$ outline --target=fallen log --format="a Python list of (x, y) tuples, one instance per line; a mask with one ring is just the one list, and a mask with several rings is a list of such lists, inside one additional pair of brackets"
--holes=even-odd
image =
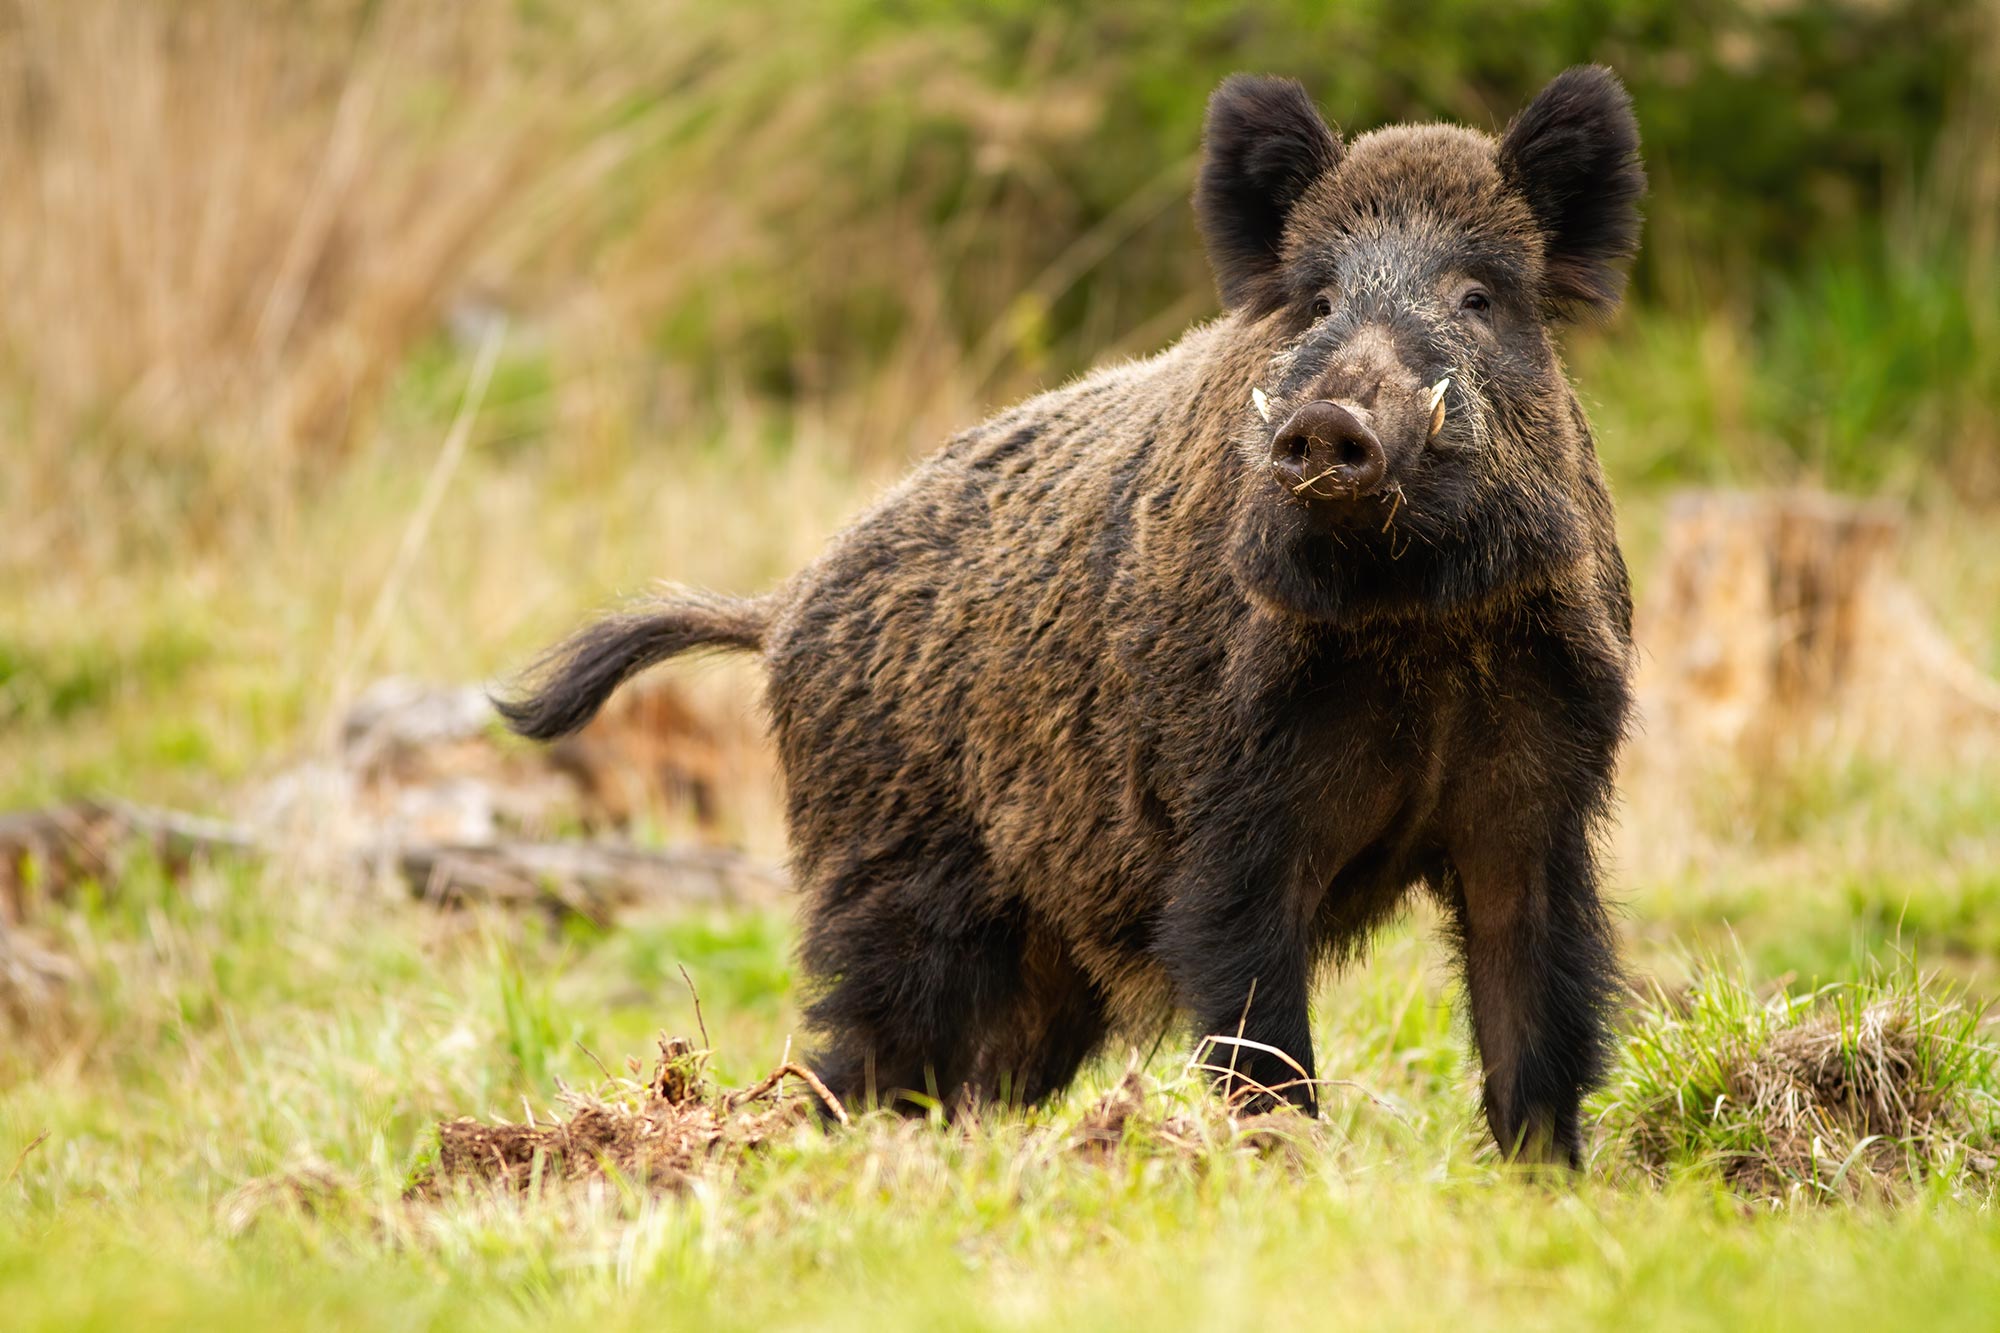
[(607, 842), (539, 843), (512, 841), (487, 844), (402, 843), (382, 846), (373, 853), (377, 864), (389, 863), (418, 896), (440, 902), (482, 901), (514, 906), (556, 908), (602, 922), (624, 909), (668, 902), (732, 905), (771, 899), (785, 882), (782, 873), (729, 850), (701, 847), (654, 849)]
[[(376, 839), (319, 849), (339, 869), (396, 876), (419, 898), (441, 904), (482, 902), (576, 914), (604, 923), (629, 908), (676, 903), (737, 904), (771, 900), (785, 883), (782, 873), (733, 851), (706, 847), (652, 848), (613, 842), (550, 843), (507, 839), (478, 844)], [(0, 920), (18, 925), (32, 916), (40, 904), (65, 902), (85, 882), (114, 885), (124, 857), (145, 847), (175, 875), (203, 856), (276, 857), (294, 849), (249, 826), (114, 800), (87, 800), (54, 807), (0, 815)]]

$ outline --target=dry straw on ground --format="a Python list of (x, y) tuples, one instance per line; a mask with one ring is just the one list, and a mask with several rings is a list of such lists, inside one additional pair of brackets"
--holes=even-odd
[[(1783, 1193), (1795, 1182), (1825, 1178), (1828, 1160), (1841, 1154), (1828, 1188), (1836, 1192), (1850, 1180), (1857, 1191), (1870, 1181), (1907, 1179), (1922, 1161), (1959, 1146), (1971, 1128), (1959, 1090), (1939, 1085), (1926, 1068), (1921, 1016), (1895, 1001), (1880, 1001), (1863, 1008), (1850, 1029), (1838, 1014), (1779, 1030), (1740, 1067), (1733, 1082), (1736, 1098), (1763, 1127), (1769, 1143), (1763, 1152), (1733, 1160), (1725, 1172), (1736, 1186), (1758, 1194)], [(1989, 1155), (1974, 1154), (1975, 1166), (1991, 1171)]]

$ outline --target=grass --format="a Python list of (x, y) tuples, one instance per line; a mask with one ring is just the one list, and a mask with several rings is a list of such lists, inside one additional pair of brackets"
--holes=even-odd
[[(1519, 83), (1580, 55), (1610, 54), (1634, 82), (1657, 186), (1637, 301), (1615, 328), (1570, 337), (1643, 598), (1670, 485), (1835, 480), (1911, 503), (1902, 569), (1974, 662), (2000, 673), (1995, 356), (1990, 92), (1920, 58), (1810, 7), (1747, 7), (1723, 25), (1676, 5), (1559, 6), (1565, 25), (1483, 4), (1347, 15), (1333, 72), (1302, 51), (1282, 3), (1130, 24), (991, 2), (972, 17), (844, 4), (768, 17), (665, 0), (445, 9), (321, 0), (275, 8), (28, 0), (0, 14), (0, 271), (12, 279), (0, 324), (0, 810), (92, 791), (211, 808), (321, 747), (349, 687), (390, 672), (461, 681), (505, 673), (581, 616), (659, 576), (746, 592), (774, 584), (947, 431), (1090, 360), (1158, 347), (1210, 306), (1183, 201), (1201, 95), (1222, 67), (1296, 68), (1353, 127), (1379, 114), (1503, 117)], [(144, 861), (33, 928), (79, 971), (60, 1008), (0, 1031), (0, 1306), (8, 1329), (156, 1326), (1154, 1326), (1531, 1324), (1538, 1327), (1987, 1328), (2000, 1293), (1989, 1175), (1996, 1072), (1984, 1008), (2000, 976), (2000, 773), (1890, 753), (1716, 779), (1681, 821), (1635, 799), (1613, 846), (1627, 956), (1645, 988), (1600, 1101), (1587, 1179), (1522, 1179), (1485, 1145), (1458, 997), (1427, 917), (1400, 924), (1318, 998), (1319, 1065), (1344, 1083), (1293, 1152), (1252, 1152), (1186, 1075), (1184, 1050), (1140, 1051), (1149, 1102), (1107, 1159), (1068, 1147), (1128, 1061), (1116, 1050), (1062, 1103), (963, 1130), (866, 1120), (851, 1134), (786, 1133), (674, 1194), (605, 1183), (405, 1200), (445, 1118), (537, 1116), (698, 1026), (683, 967), (700, 991), (716, 1080), (742, 1087), (784, 1058), (798, 1022), (785, 914), (697, 912), (586, 926), (437, 911), (358, 886), (227, 860), (178, 878)], [(773, 860), (784, 842), (751, 670), (725, 662), (681, 673), (730, 755), (722, 833)], [(1783, 1097), (1838, 1069), (1848, 1086), (1884, 1050), (1906, 1063), (1925, 1121), (1802, 1119)], [(498, 357), (454, 467), (437, 463), (494, 329)], [(1972, 5), (1960, 27), (1866, 15), (1979, 64)], [(1812, 119), (1831, 78), (1882, 113)]]
[[(653, 1031), (696, 1032), (681, 964), (701, 989), (721, 1080), (745, 1085), (781, 1058), (797, 1017), (784, 976), (790, 933), (781, 916), (693, 915), (584, 935), (508, 919), (457, 916), (222, 863), (176, 887), (148, 874), (63, 918), (56, 941), (86, 968), (68, 1011), (0, 1053), (0, 1169), (19, 1161), (0, 1192), (0, 1294), (12, 1328), (260, 1324), (500, 1328), (554, 1323), (871, 1326), (927, 1321), (955, 1327), (1189, 1325), (1288, 1318), (1410, 1328), (1454, 1317), (1588, 1329), (1611, 1319), (1701, 1327), (1860, 1327), (1880, 1310), (1968, 1328), (1999, 1293), (1985, 1179), (1945, 1160), (1885, 1202), (1825, 1209), (1795, 1198), (1774, 1212), (1729, 1189), (1710, 1159), (1746, 1128), (1637, 1110), (1671, 1096), (1706, 1106), (1734, 1060), (1809, 1013), (1834, 1012), (1843, 1035), (1884, 995), (1915, 1003), (1950, 1106), (1990, 1107), (1995, 1073), (1970, 1009), (1947, 1010), (1906, 976), (1812, 998), (1772, 996), (1723, 970), (1681, 1010), (1649, 1010), (1604, 1098), (1593, 1173), (1573, 1186), (1519, 1179), (1494, 1159), (1477, 1125), (1455, 994), (1423, 921), (1392, 929), (1370, 959), (1321, 993), (1320, 1063), (1357, 1086), (1331, 1090), (1326, 1118), (1292, 1153), (1262, 1156), (1236, 1142), (1170, 1050), (1146, 1066), (1152, 1101), (1108, 1161), (1067, 1148), (1089, 1107), (1119, 1079), (1122, 1056), (1095, 1068), (1076, 1095), (1042, 1113), (997, 1116), (971, 1131), (870, 1119), (846, 1135), (801, 1128), (677, 1195), (616, 1186), (500, 1193), (450, 1186), (435, 1203), (402, 1198), (428, 1155), (432, 1122), (463, 1113), (520, 1120), (524, 1098), (546, 1117), (559, 1079), (584, 1088), (651, 1048)], [(1653, 1154), (1676, 1168), (1651, 1185), (1621, 1165), (1637, 1123), (1682, 1135)], [(1195, 1121), (1194, 1148), (1161, 1132), (1167, 1114)]]

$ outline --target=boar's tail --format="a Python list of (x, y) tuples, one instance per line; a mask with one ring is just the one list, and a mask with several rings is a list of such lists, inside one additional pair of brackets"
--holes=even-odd
[(677, 589), (671, 593), (591, 625), (554, 648), (527, 672), (518, 694), (493, 699), (496, 708), (513, 732), (534, 740), (554, 740), (585, 727), (619, 685), (644, 668), (687, 651), (701, 649), (760, 650), (771, 608), (764, 602)]

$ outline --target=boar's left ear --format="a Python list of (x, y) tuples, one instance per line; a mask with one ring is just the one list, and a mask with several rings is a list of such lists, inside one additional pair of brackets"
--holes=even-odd
[(1626, 279), (1621, 265), (1637, 252), (1640, 227), (1638, 204), (1647, 184), (1640, 160), (1638, 131), (1629, 96), (1614, 74), (1604, 66), (1578, 66), (1557, 75), (1509, 125), (1500, 143), (1499, 164), (1504, 177), (1524, 196), (1544, 234), (1546, 245), (1545, 303), (1549, 316), (1560, 318), (1609, 313), (1618, 303)]
[(1204, 133), (1204, 159), (1193, 203), (1224, 307), (1268, 310), (1281, 296), (1269, 280), (1278, 262), (1285, 222), (1294, 205), (1310, 185), (1339, 164), (1341, 145), (1301, 85), (1290, 79), (1235, 74), (1224, 82), (1209, 100)]

